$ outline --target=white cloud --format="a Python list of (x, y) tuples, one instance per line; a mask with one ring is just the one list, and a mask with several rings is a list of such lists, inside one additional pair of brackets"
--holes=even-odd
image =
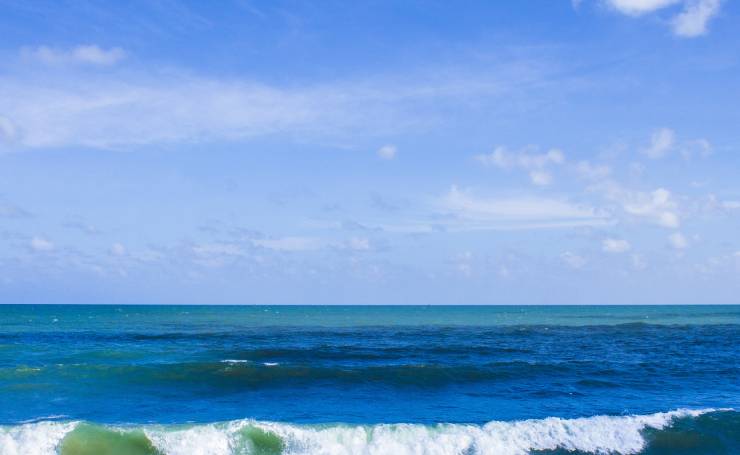
[(191, 247), (191, 251), (194, 257), (193, 260), (196, 264), (206, 267), (215, 268), (223, 267), (239, 259), (247, 256), (247, 252), (243, 246), (237, 243), (232, 243), (217, 242), (213, 243), (197, 244)]
[(633, 191), (625, 189), (614, 183), (610, 182), (609, 184), (603, 185), (597, 188), (603, 191), (607, 199), (614, 201), (619, 204), (622, 210), (628, 215), (639, 219), (643, 219), (663, 227), (670, 228), (678, 228), (680, 225), (680, 218), (678, 212), (678, 205), (670, 192), (664, 188), (659, 188), (651, 192)]
[(607, 3), (614, 9), (621, 13), (629, 15), (637, 16), (653, 12), (666, 7), (677, 4), (681, 0), (606, 0)]
[(253, 239), (252, 242), (254, 245), (269, 249), (288, 252), (308, 251), (321, 249), (324, 245), (323, 241), (319, 239), (311, 237), (303, 237), (291, 236), (289, 237), (267, 239)]
[(458, 254), (453, 258), (453, 263), (456, 270), (461, 274), (467, 277), (472, 276), (474, 271), (474, 256), (472, 252), (468, 251), (463, 252)]
[(494, 165), (501, 168), (507, 169), (516, 167), (520, 167), (524, 169), (536, 169), (544, 167), (550, 164), (562, 164), (565, 159), (564, 154), (559, 149), (552, 149), (546, 153), (538, 154), (532, 154), (525, 150), (515, 151), (508, 151), (505, 147), (499, 146), (492, 153), (475, 156), (477, 160), (486, 165)]
[(115, 256), (123, 256), (126, 254), (126, 250), (125, 246), (120, 243), (115, 243), (111, 245), (110, 249), (110, 253)]
[(676, 232), (668, 236), (669, 244), (675, 249), (682, 250), (688, 247), (689, 243), (685, 236), (679, 232)]
[(689, 141), (682, 145), (681, 153), (685, 159), (689, 159), (696, 155), (703, 158), (710, 156), (713, 152), (713, 146), (707, 139), (701, 138), (691, 141)]
[(536, 185), (540, 186), (544, 186), (549, 185), (552, 181), (552, 177), (550, 173), (540, 170), (532, 171), (529, 173), (531, 181)]
[(611, 167), (604, 165), (594, 165), (587, 161), (582, 161), (577, 164), (576, 169), (577, 173), (583, 178), (590, 180), (601, 180), (607, 178), (611, 173)]
[(609, 238), (602, 240), (602, 248), (604, 252), (613, 253), (623, 253), (628, 251), (632, 248), (630, 244), (627, 240), (622, 239)]
[(633, 254), (631, 258), (632, 262), (632, 265), (635, 270), (643, 270), (647, 268), (647, 262), (643, 256), (639, 254)]
[(359, 251), (367, 251), (371, 249), (371, 247), (369, 239), (364, 237), (351, 237), (347, 243), (347, 247), (352, 250)]
[(12, 122), (6, 117), (0, 116), (0, 144), (5, 143), (12, 143), (16, 139), (17, 133), (16, 129)]
[(42, 237), (34, 237), (30, 240), (29, 244), (32, 250), (39, 252), (48, 252), (54, 250), (55, 246), (52, 242)]
[(718, 14), (722, 0), (603, 0), (614, 10), (623, 14), (635, 17), (653, 13), (673, 6), (682, 5), (682, 10), (671, 18), (670, 22), (673, 33), (677, 36), (691, 38), (706, 34), (709, 21)]
[(70, 49), (63, 49), (53, 48), (46, 46), (41, 46), (33, 48), (26, 47), (21, 50), (21, 54), (25, 59), (37, 61), (49, 65), (54, 65), (70, 63), (84, 64), (104, 66), (114, 65), (126, 57), (126, 53), (120, 48), (116, 47), (104, 49), (96, 45), (81, 45)]
[(649, 144), (640, 151), (650, 159), (658, 160), (665, 157), (676, 151), (686, 160), (696, 157), (705, 158), (711, 155), (713, 151), (713, 146), (707, 139), (702, 138), (691, 140), (677, 140), (676, 134), (671, 128), (661, 128), (654, 131), (651, 136)]
[[(466, 106), (467, 100), (494, 99), (500, 102), (489, 104), (504, 113), (507, 103), (514, 103), (532, 84), (549, 85), (550, 65), (523, 57), (486, 66), (485, 70), (443, 71), (419, 70), (413, 74), (375, 75), (323, 83), (272, 85), (258, 82), (248, 77), (234, 78), (197, 74), (190, 70), (162, 66), (155, 63), (145, 66), (119, 65), (102, 72), (92, 72), (78, 65), (48, 66), (41, 70), (27, 61), (19, 64), (5, 64), (0, 72), (0, 111), (3, 117), (1, 147), (42, 148), (77, 146), (115, 149), (156, 144), (198, 143), (210, 141), (241, 141), (260, 136), (279, 134), (284, 136), (338, 143), (361, 134), (371, 137), (380, 137), (407, 131), (425, 131), (439, 124), (445, 112), (437, 106)], [(558, 84), (569, 83), (558, 77)]]
[(676, 35), (683, 37), (695, 37), (703, 35), (707, 32), (707, 26), (710, 20), (719, 13), (720, 4), (720, 0), (691, 0), (686, 3), (683, 11), (672, 19), (672, 24), (673, 30)]
[(582, 269), (588, 262), (586, 258), (577, 254), (567, 251), (560, 256), (560, 257), (563, 262), (568, 266), (574, 269)]
[(563, 152), (558, 149), (552, 149), (545, 153), (533, 153), (529, 150), (509, 151), (505, 147), (497, 146), (492, 153), (478, 155), (474, 158), (485, 166), (494, 166), (503, 169), (509, 169), (518, 168), (527, 171), (533, 184), (541, 186), (549, 185), (552, 181), (552, 175), (545, 169), (551, 165), (559, 165), (564, 163), (565, 159)]
[(711, 142), (703, 138), (691, 140), (678, 141), (676, 138), (676, 132), (669, 128), (661, 128), (654, 131), (650, 137), (650, 143), (641, 150), (644, 155), (651, 159), (655, 160), (666, 157), (675, 150), (680, 152), (684, 159), (688, 160), (696, 156), (705, 158), (712, 154), (713, 148)]
[(22, 208), (1, 199), (0, 200), (0, 218), (27, 218), (32, 215)]
[(385, 145), (378, 150), (377, 153), (379, 157), (386, 160), (390, 160), (394, 159), (397, 153), (397, 148), (393, 145)]
[(591, 226), (608, 224), (609, 220), (589, 207), (575, 205), (564, 200), (528, 196), (514, 197), (479, 197), (474, 195), (469, 191), (461, 190), (453, 185), (450, 190), (440, 201), (440, 207), (455, 218), (449, 220), (442, 220), (445, 226), (451, 229), (522, 229), (548, 227)]
[(192, 246), (192, 252), (197, 256), (204, 257), (216, 255), (235, 256), (240, 256), (244, 254), (244, 251), (241, 245), (234, 243), (209, 243), (207, 244), (200, 244)]
[(643, 149), (643, 153), (648, 157), (652, 159), (657, 159), (662, 158), (672, 151), (675, 145), (675, 135), (674, 131), (668, 128), (661, 128), (652, 133), (652, 134), (649, 146)]

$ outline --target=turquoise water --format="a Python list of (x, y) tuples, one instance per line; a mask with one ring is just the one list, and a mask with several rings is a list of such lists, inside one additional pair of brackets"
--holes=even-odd
[(740, 331), (740, 306), (561, 306), (461, 307), (239, 306), (10, 306), (0, 306), (0, 454), (279, 454), (362, 454), (695, 453), (740, 453)]

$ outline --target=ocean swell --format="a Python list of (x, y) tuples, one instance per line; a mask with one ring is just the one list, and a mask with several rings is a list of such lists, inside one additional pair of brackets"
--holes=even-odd
[(670, 448), (672, 438), (681, 441), (680, 435), (664, 433), (668, 428), (694, 428), (697, 419), (708, 417), (731, 433), (728, 438), (737, 438), (738, 413), (730, 410), (680, 410), (644, 415), (622, 416), (600, 416), (571, 419), (551, 418), (508, 422), (495, 421), (482, 425), (441, 424), (429, 426), (412, 424), (348, 425), (296, 425), (248, 420), (192, 425), (101, 426), (80, 422), (40, 422), (0, 427), (0, 455), (296, 455), (412, 455), (486, 455), (490, 454), (521, 455), (559, 451), (600, 454), (637, 454), (649, 449), (651, 442), (656, 441)]

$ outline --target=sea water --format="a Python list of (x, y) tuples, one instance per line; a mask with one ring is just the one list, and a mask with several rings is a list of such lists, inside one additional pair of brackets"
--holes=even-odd
[(0, 455), (213, 454), (605, 454), (740, 454), (740, 372), (740, 306), (70, 306), (36, 306), (0, 305)]

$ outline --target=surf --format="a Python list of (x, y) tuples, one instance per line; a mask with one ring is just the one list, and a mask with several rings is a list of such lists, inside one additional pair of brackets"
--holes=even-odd
[(703, 409), (695, 410), (681, 409), (673, 411), (642, 415), (616, 416), (598, 416), (570, 419), (554, 417), (514, 421), (492, 421), (483, 425), (445, 424), (430, 425), (410, 424), (348, 425), (343, 424), (295, 425), (286, 423), (248, 420), (186, 425), (100, 425), (84, 422), (61, 422), (47, 421), (0, 427), (0, 455), (357, 455), (518, 455), (558, 453), (611, 454), (672, 453), (690, 448), (692, 444), (715, 449), (711, 453), (729, 453), (740, 444), (740, 414), (732, 410)]

